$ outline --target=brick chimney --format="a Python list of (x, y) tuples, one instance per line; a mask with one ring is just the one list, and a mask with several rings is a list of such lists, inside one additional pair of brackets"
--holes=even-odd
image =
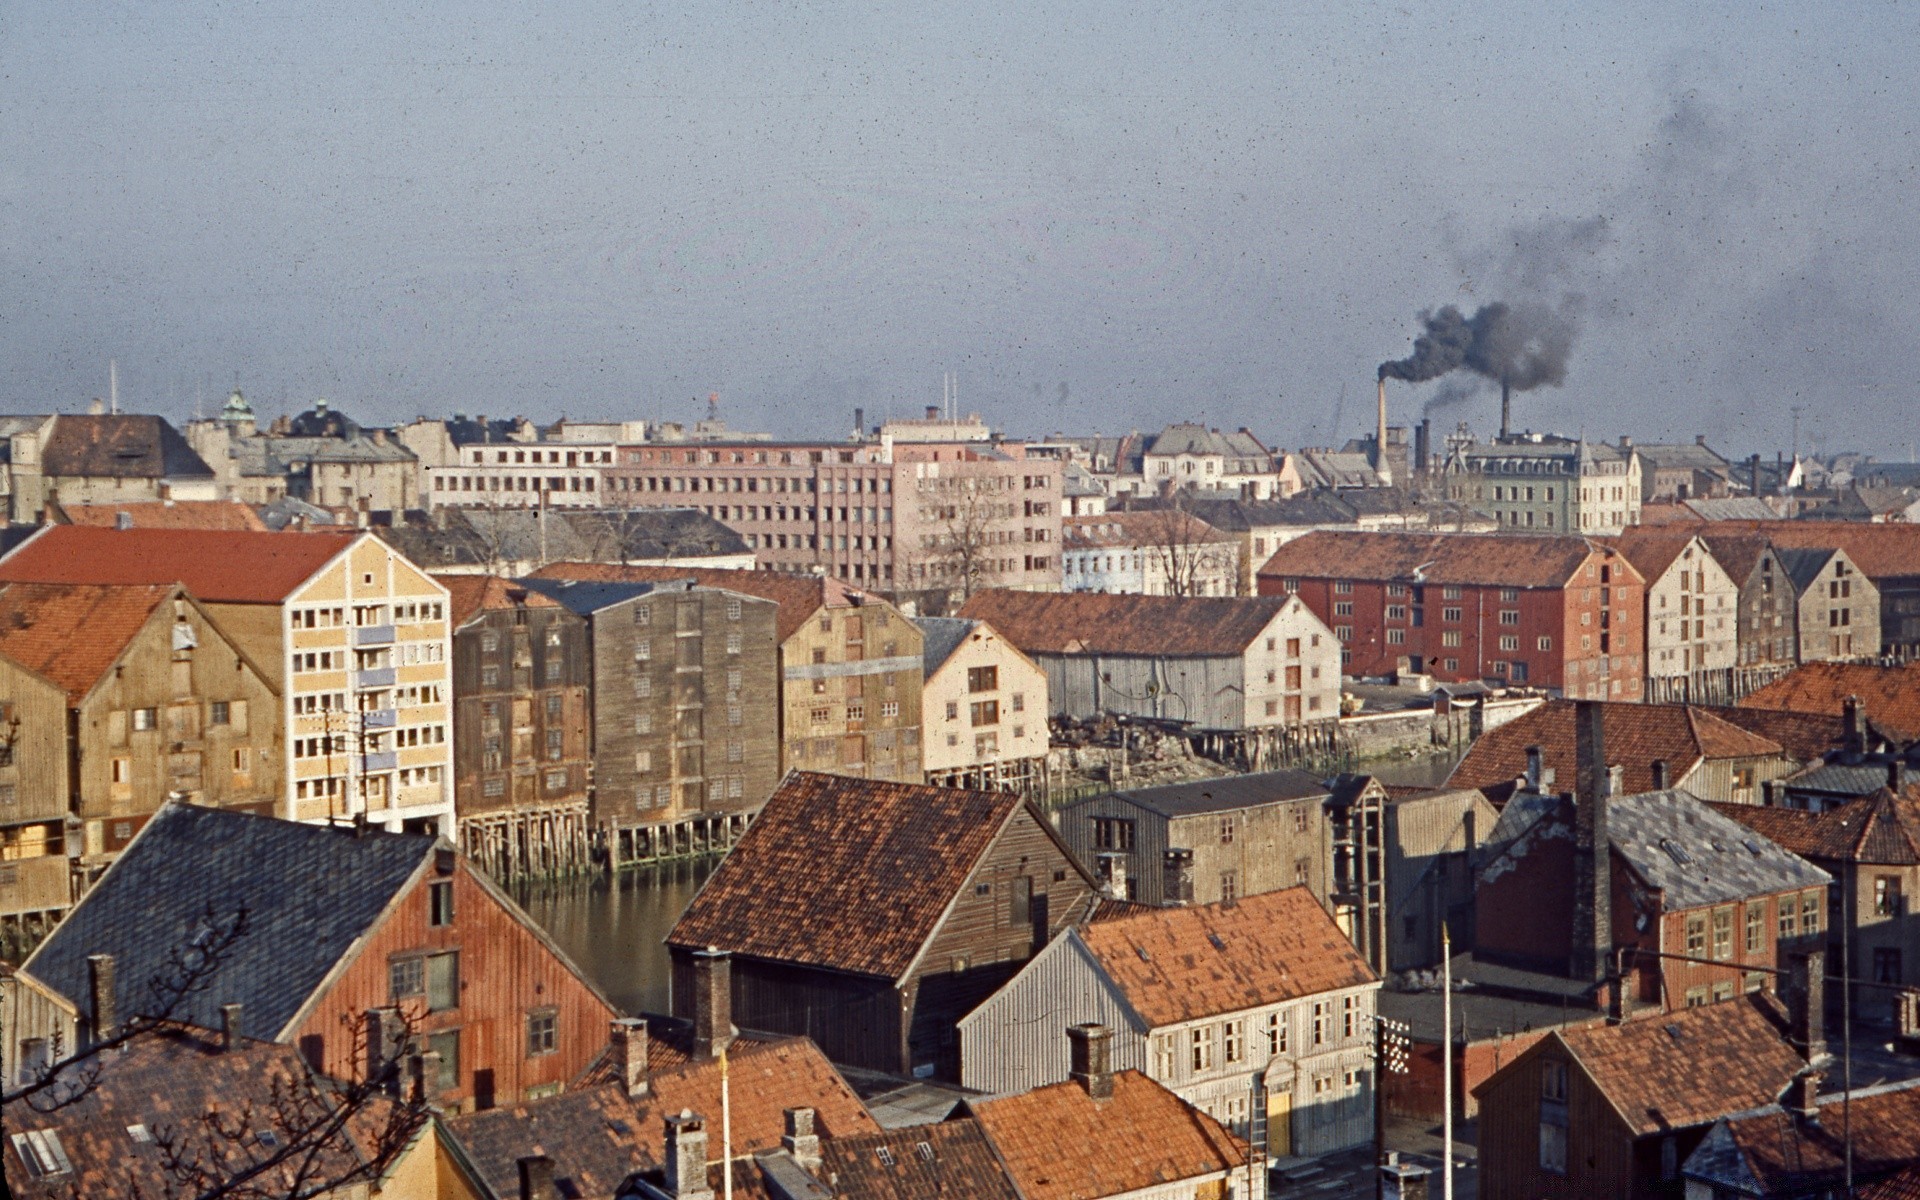
[(366, 1068), (366, 1082), (378, 1084), (385, 1079), (390, 1087), (398, 1083), (398, 1079), (389, 1079), (404, 1048), (405, 1024), (397, 1007), (368, 1008), (363, 1015), (363, 1035), (365, 1042)]
[(1573, 940), (1574, 977), (1598, 983), (1607, 977), (1611, 942), (1610, 837), (1607, 810), (1611, 795), (1609, 773), (1605, 765), (1604, 708), (1600, 701), (1577, 700), (1575, 714), (1577, 791), (1574, 795), (1575, 877)]
[(559, 1200), (559, 1194), (554, 1182), (555, 1166), (552, 1159), (545, 1155), (535, 1155), (516, 1159), (519, 1176), (519, 1200)]
[(647, 1095), (650, 1088), (649, 1055), (649, 1032), (645, 1020), (638, 1018), (620, 1018), (612, 1021), (610, 1042), (615, 1069), (624, 1086), (626, 1096), (637, 1098)]
[(665, 1153), (664, 1192), (678, 1200), (712, 1200), (714, 1193), (708, 1184), (707, 1167), (708, 1137), (702, 1117), (687, 1109), (683, 1109), (677, 1114), (665, 1118)]
[(1127, 852), (1109, 851), (1096, 854), (1096, 876), (1100, 880), (1104, 894), (1110, 899), (1127, 900), (1128, 856)]
[(1093, 1100), (1107, 1100), (1113, 1096), (1113, 1079), (1111, 1067), (1111, 1052), (1112, 1030), (1104, 1024), (1087, 1023), (1072, 1026), (1067, 1029), (1070, 1046), (1070, 1078), (1081, 1086)]
[(1897, 756), (1888, 761), (1888, 786), (1896, 795), (1902, 791), (1906, 784), (1905, 761)]
[(221, 1005), (221, 1048), (223, 1052), (231, 1052), (240, 1048), (242, 1040), (242, 1027), (243, 1005), (239, 1003), (226, 1003)]
[(1788, 1086), (1786, 1093), (1781, 1099), (1782, 1107), (1801, 1121), (1808, 1122), (1818, 1122), (1818, 1086), (1821, 1078), (1819, 1074), (1808, 1072), (1795, 1077)]
[(711, 946), (693, 953), (694, 989), (693, 1032), (696, 1058), (714, 1058), (732, 1041), (730, 963), (730, 953)]
[(1807, 1062), (1812, 1063), (1824, 1058), (1827, 1050), (1824, 1028), (1825, 951), (1816, 949), (1790, 954), (1787, 1003), (1789, 1012), (1789, 1037)]
[(811, 1172), (821, 1165), (820, 1139), (816, 1132), (816, 1110), (810, 1107), (795, 1107), (783, 1110), (784, 1128), (781, 1145), (802, 1167)]
[(89, 1010), (90, 1038), (93, 1042), (105, 1041), (117, 1032), (117, 1020), (114, 959), (112, 955), (96, 954), (88, 956), (90, 1006)]
[(1194, 883), (1193, 850), (1172, 847), (1163, 854), (1163, 902), (1169, 906), (1190, 906), (1194, 900)]
[(1864, 704), (1858, 696), (1850, 695), (1845, 698), (1843, 704), (1843, 726), (1844, 748), (1848, 753), (1863, 754), (1867, 749), (1867, 718)]

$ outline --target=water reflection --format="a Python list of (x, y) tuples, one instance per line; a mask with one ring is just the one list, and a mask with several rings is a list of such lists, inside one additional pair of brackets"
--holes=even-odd
[(515, 890), (515, 899), (623, 1012), (666, 1012), (670, 1008), (668, 966), (663, 940), (719, 859), (711, 858), (628, 870), (616, 878), (601, 876), (558, 883), (523, 885)]

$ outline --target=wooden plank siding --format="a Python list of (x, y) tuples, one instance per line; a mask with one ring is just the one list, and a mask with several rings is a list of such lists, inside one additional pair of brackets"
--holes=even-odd
[[(562, 1089), (606, 1047), (610, 1019), (619, 1015), (495, 887), (456, 855), (451, 875), (439, 875), (432, 863), (416, 875), (335, 981), (321, 989), (288, 1031), (249, 1030), (253, 1036), (285, 1035), (319, 1071), (345, 1078), (359, 1077), (366, 1069), (358, 1030), (367, 1010), (392, 1004), (390, 964), (398, 958), (457, 950), (460, 1003), (451, 1009), (429, 1013), (420, 997), (403, 1002), (416, 1019), (416, 1036), (423, 1044), (432, 1033), (459, 1032), (457, 1085), (433, 1097), (435, 1103), (459, 1111), (517, 1102), (534, 1089)], [(527, 1016), (549, 1008), (556, 1017), (554, 1051), (528, 1055)], [(453, 882), (454, 917), (447, 925), (431, 925), (430, 883), (445, 879)]]
[[(1331, 836), (1322, 795), (1169, 818), (1115, 793), (1076, 802), (1060, 812), (1061, 834), (1081, 860), (1092, 864), (1108, 849), (1095, 845), (1094, 821), (1103, 817), (1134, 820), (1134, 847), (1127, 858), (1127, 898), (1149, 904), (1165, 904), (1165, 851), (1171, 847), (1192, 850), (1193, 903), (1205, 904), (1224, 900), (1224, 876), (1233, 874), (1237, 896), (1246, 897), (1304, 884), (1323, 905), (1328, 905), (1331, 885)], [(1233, 821), (1232, 840), (1225, 840), (1223, 822)], [(1305, 878), (1297, 877), (1304, 862)]]
[[(1479, 1096), (1479, 1193), (1483, 1200), (1608, 1200), (1640, 1195), (1634, 1188), (1634, 1138), (1606, 1098), (1595, 1087), (1557, 1040), (1550, 1037), (1482, 1086)], [(1540, 1168), (1541, 1063), (1549, 1057), (1567, 1066), (1568, 1172), (1562, 1174)]]

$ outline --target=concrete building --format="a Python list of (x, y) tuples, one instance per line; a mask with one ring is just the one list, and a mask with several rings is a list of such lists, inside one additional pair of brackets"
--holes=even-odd
[(1062, 529), (1063, 591), (1188, 596), (1241, 596), (1242, 565), (1240, 548), (1235, 539), (1192, 514), (1174, 507), (1145, 510), (1105, 512), (1095, 519), (1065, 520)]
[(1453, 446), (1444, 466), (1448, 497), (1493, 515), (1503, 529), (1535, 533), (1613, 534), (1638, 523), (1642, 492), (1640, 462), (1631, 449), (1543, 434), (1520, 434), (1486, 443), (1471, 442)]
[(1660, 702), (1732, 696), (1732, 672), (1739, 660), (1739, 585), (1718, 563), (1705, 543), (1690, 530), (1634, 527), (1613, 542), (1646, 581), (1644, 625), (1646, 633), (1645, 699)]
[(1281, 770), (1107, 793), (1073, 801), (1060, 811), (1057, 826), (1080, 860), (1090, 864), (1114, 898), (1155, 905), (1217, 903), (1302, 886), (1324, 905), (1330, 905), (1332, 843), (1324, 807), (1331, 791), (1323, 781), (1303, 771)]
[(1049, 747), (1047, 680), (1042, 670), (985, 622), (958, 618), (918, 618), (914, 622), (923, 636), (924, 679), (922, 689), (923, 766), (928, 783), (956, 787), (985, 788), (1030, 783), (1040, 769)]
[(1331, 631), (1294, 597), (1231, 599), (1131, 596), (1084, 593), (1038, 595), (996, 590), (975, 594), (960, 615), (987, 621), (1046, 670), (1051, 714), (1083, 719), (1118, 713), (1183, 721), (1206, 730), (1242, 730), (1335, 719), (1339, 710), (1339, 649)]
[(1665, 444), (1639, 444), (1624, 436), (1620, 441), (1620, 450), (1633, 452), (1641, 460), (1642, 502), (1655, 503), (1724, 498), (1731, 494), (1731, 482), (1735, 469), (1732, 463), (1706, 445), (1705, 435), (1698, 435), (1693, 443)]
[(321, 399), (311, 409), (260, 432), (250, 404), (237, 389), (219, 417), (190, 423), (186, 439), (213, 470), (219, 497), (264, 505), (287, 495), (326, 509), (351, 513), (403, 511), (420, 507), (419, 466), (415, 454), (383, 428), (366, 429)]
[(84, 505), (165, 500), (211, 500), (220, 498), (213, 470), (170, 423), (158, 415), (90, 413), (0, 418), (0, 432), (6, 440), (4, 471), (9, 520), (18, 523), (36, 522), (48, 503)]
[(450, 651), (445, 588), (371, 534), (115, 529), (52, 525), (0, 560), (0, 581), (132, 585), (181, 582), (263, 674), (280, 698), (276, 720), (289, 750), (276, 765), (275, 816), (328, 823), (360, 816), (394, 830), (450, 829), (453, 816)]
[(1244, 427), (1228, 434), (1199, 423), (1185, 422), (1168, 425), (1148, 442), (1142, 451), (1142, 472), (1147, 492), (1174, 490), (1227, 490), (1250, 500), (1266, 500), (1283, 495), (1273, 452)]
[(960, 1022), (961, 1083), (997, 1095), (1021, 1092), (1068, 1078), (1070, 1063), (1060, 1024), (1095, 1023), (1112, 1030), (1111, 1061), (1115, 1069), (1140, 1071), (1273, 1157), (1321, 1155), (1367, 1142), (1373, 1135), (1373, 1014), (1379, 982), (1306, 888), (1295, 888), (1220, 904), (1132, 912), (1068, 929)]

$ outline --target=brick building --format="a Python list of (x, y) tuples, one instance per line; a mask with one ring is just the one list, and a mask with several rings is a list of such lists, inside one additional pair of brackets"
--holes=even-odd
[(1344, 673), (1358, 677), (1422, 672), (1447, 681), (1488, 679), (1549, 689), (1572, 698), (1639, 699), (1643, 693), (1645, 580), (1620, 551), (1583, 537), (1564, 536), (1318, 532), (1286, 543), (1258, 571), (1261, 595), (1297, 594), (1341, 641)]

